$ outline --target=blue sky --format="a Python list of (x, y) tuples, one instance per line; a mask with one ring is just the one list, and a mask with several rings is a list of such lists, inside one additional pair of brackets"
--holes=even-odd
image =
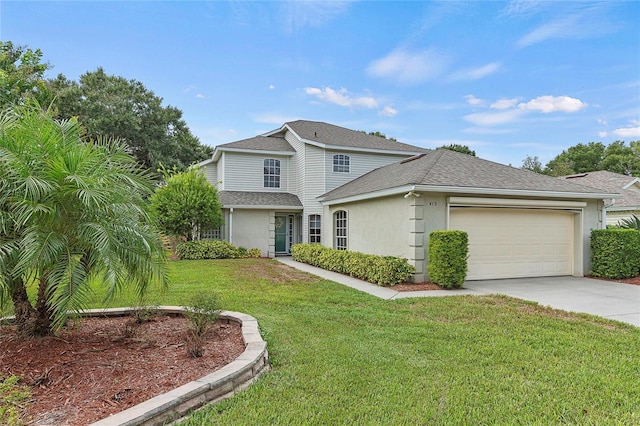
[(43, 50), (44, 60), (54, 66), (47, 77), (61, 73), (76, 81), (82, 73), (103, 67), (106, 73), (140, 81), (168, 104), (180, 108), (189, 127), (202, 143), (213, 146), (246, 138), (280, 127), (284, 122), (299, 119), (324, 121), (356, 130), (379, 131), (407, 143), (430, 148), (452, 143), (469, 145), (479, 157), (519, 167), (526, 156), (538, 156), (544, 165), (567, 147), (592, 141), (640, 140), (640, 2), (553, 1), (389, 2), (368, 1), (332, 2), (80, 1), (1, 1), (0, 6), (0, 39)]

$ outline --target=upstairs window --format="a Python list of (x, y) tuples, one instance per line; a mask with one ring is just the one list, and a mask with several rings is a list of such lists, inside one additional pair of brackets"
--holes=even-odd
[(347, 212), (343, 210), (335, 212), (334, 216), (335, 220), (334, 224), (335, 234), (335, 249), (340, 250), (347, 250)]
[(333, 172), (338, 173), (350, 173), (350, 159), (349, 155), (339, 154), (335, 154), (337, 155), (333, 155)]
[(274, 159), (264, 159), (264, 188), (280, 188), (280, 160)]
[(309, 243), (314, 244), (321, 244), (321, 216), (317, 214), (309, 215)]

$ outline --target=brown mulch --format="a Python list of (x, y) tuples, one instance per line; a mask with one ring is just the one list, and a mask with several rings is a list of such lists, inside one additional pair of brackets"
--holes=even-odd
[(236, 359), (245, 349), (240, 326), (218, 322), (207, 332), (203, 357), (193, 358), (188, 355), (187, 320), (179, 316), (155, 315), (142, 324), (137, 324), (132, 317), (88, 318), (71, 325), (55, 336), (28, 340), (17, 339), (13, 325), (0, 327), (0, 377), (10, 375), (22, 376), (21, 384), (31, 388), (32, 398), (26, 406), (25, 423), (31, 425), (85, 425), (109, 416), (217, 370)]

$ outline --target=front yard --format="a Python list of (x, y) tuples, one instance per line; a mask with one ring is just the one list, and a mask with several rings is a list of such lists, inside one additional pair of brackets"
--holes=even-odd
[[(147, 304), (180, 305), (199, 289), (215, 289), (222, 298), (224, 309), (244, 312), (257, 318), (268, 347), (272, 370), (243, 392), (233, 398), (195, 413), (184, 425), (221, 424), (407, 424), (640, 424), (640, 329), (584, 315), (571, 314), (504, 297), (457, 296), (386, 301), (292, 270), (274, 261), (262, 259), (171, 262), (172, 286), (166, 295), (150, 292)], [(136, 304), (132, 296), (123, 295), (114, 307)]]

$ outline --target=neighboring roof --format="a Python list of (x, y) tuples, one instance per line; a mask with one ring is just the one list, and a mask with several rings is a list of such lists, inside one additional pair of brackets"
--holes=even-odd
[(599, 189), (606, 192), (614, 192), (619, 193), (621, 197), (616, 199), (614, 204), (610, 210), (635, 210), (640, 209), (640, 185), (640, 179), (636, 177), (624, 175), (608, 171), (596, 171), (564, 176), (559, 178), (565, 180)]
[(272, 136), (257, 136), (251, 138), (225, 144), (219, 145), (216, 149), (222, 148), (225, 149), (231, 148), (235, 149), (239, 149), (271, 151), (276, 151), (295, 152), (294, 148), (282, 137)]
[(609, 192), (539, 174), (531, 171), (504, 165), (445, 149), (439, 149), (425, 154), (415, 156), (404, 160), (372, 171), (354, 180), (319, 197), (322, 202), (375, 197), (407, 190), (428, 191), (443, 191), (461, 193), (540, 196), (578, 198), (614, 198), (617, 191)]
[(291, 193), (277, 192), (255, 192), (233, 191), (221, 191), (218, 193), (220, 201), (225, 208), (235, 207), (254, 208), (271, 208), (275, 207), (284, 208), (302, 208), (302, 204), (297, 196)]
[(370, 135), (364, 132), (352, 130), (342, 127), (322, 122), (303, 120), (299, 120), (285, 123), (280, 129), (270, 132), (264, 135), (274, 135), (281, 134), (288, 129), (295, 133), (299, 138), (308, 143), (323, 147), (334, 147), (349, 148), (359, 150), (392, 151), (403, 153), (421, 153), (430, 151), (427, 149), (376, 136)]

